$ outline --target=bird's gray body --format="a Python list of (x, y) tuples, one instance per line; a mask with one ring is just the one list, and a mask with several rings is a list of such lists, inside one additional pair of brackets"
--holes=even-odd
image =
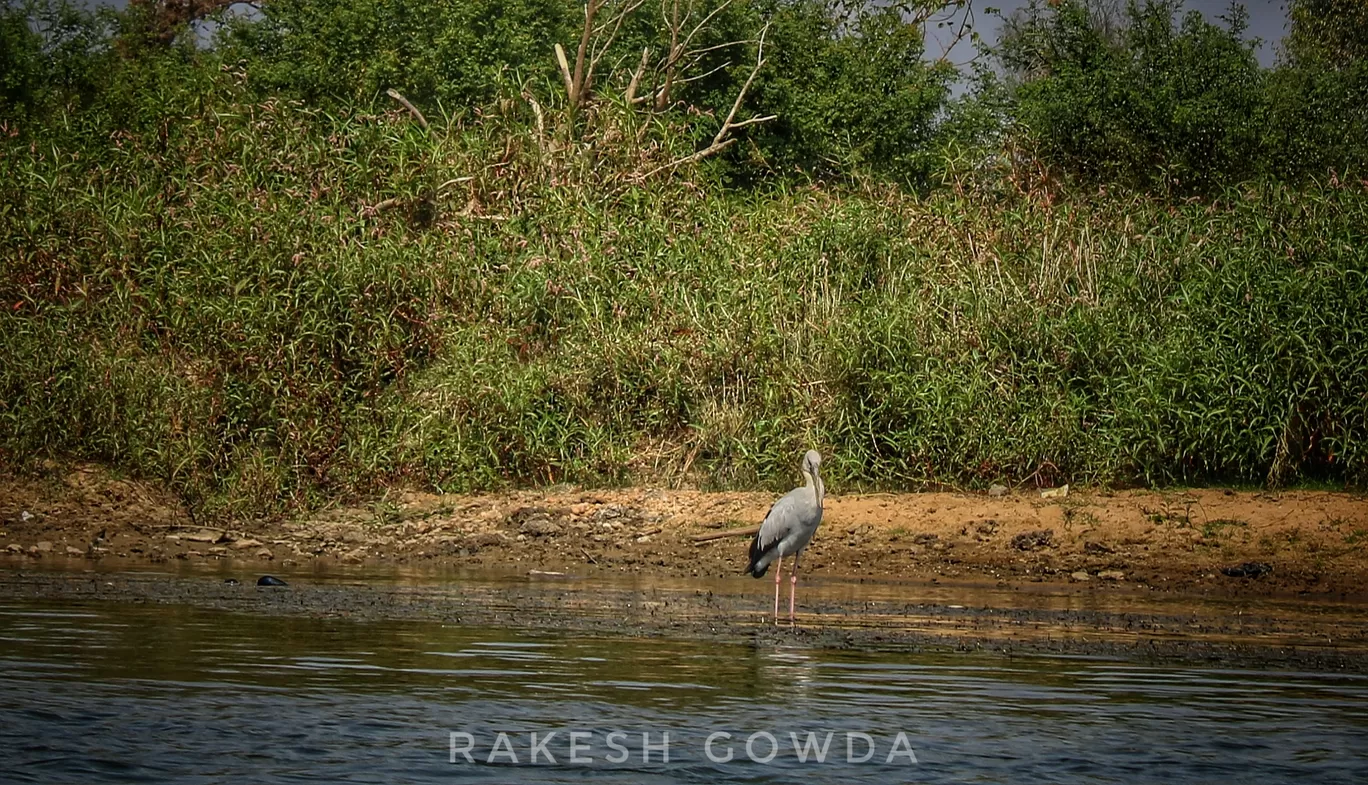
[(822, 520), (824, 496), (824, 485), (819, 474), (820, 454), (810, 450), (804, 457), (802, 467), (805, 479), (804, 486), (791, 491), (779, 499), (768, 512), (750, 548), (750, 562), (746, 572), (756, 578), (764, 576), (773, 561), (789, 555), (798, 555), (810, 542)]

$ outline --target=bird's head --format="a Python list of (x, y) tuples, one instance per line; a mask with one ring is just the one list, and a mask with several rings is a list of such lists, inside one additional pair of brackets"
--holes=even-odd
[(815, 450), (808, 450), (803, 458), (802, 468), (804, 472), (817, 476), (822, 461), (820, 453)]

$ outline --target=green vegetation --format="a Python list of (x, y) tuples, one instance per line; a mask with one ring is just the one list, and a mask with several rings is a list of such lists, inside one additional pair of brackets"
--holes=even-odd
[(1220, 518), (1207, 521), (1204, 523), (1201, 530), (1203, 537), (1209, 539), (1230, 536), (1231, 532), (1227, 529), (1240, 529), (1248, 527), (1248, 522), (1237, 519)]
[[(563, 41), (573, 70), (582, 8), (546, 0), (520, 4), (488, 26), (470, 22), (495, 4), (281, 2), (258, 21), (230, 23), (218, 47), (199, 49), (149, 33), (147, 5), (108, 20), (63, 7), (3, 4), (0, 132), (0, 463), (22, 469), (50, 457), (94, 460), (164, 482), (205, 513), (247, 515), (370, 494), (399, 482), (453, 491), (550, 482), (688, 481), (729, 488), (787, 484), (803, 447), (822, 448), (833, 487), (903, 488), (1025, 480), (1114, 483), (1368, 481), (1368, 193), (1352, 175), (1364, 163), (1359, 139), (1329, 150), (1308, 135), (1308, 153), (1344, 163), (1331, 177), (1249, 159), (1241, 145), (1267, 125), (1227, 116), (1297, 97), (1268, 72), (1235, 99), (1200, 104), (1211, 123), (1168, 129), (1136, 149), (1100, 141), (1054, 150), (1024, 118), (1048, 117), (1059, 99), (1040, 81), (992, 80), (951, 108), (944, 67), (921, 62), (921, 41), (886, 12), (864, 11), (838, 25), (827, 5), (806, 2), (726, 5), (703, 34), (728, 59), (681, 58), (678, 92), (656, 109), (670, 69), (657, 59), (634, 80), (642, 46), (669, 50), (657, 7), (628, 16), (579, 97), (559, 77), (548, 41)], [(1211, 68), (1252, 67), (1245, 47), (1181, 47)], [(1347, 102), (1336, 67), (1318, 63), (1298, 73)], [(1158, 151), (1170, 157), (1155, 180), (1132, 164)], [(35, 7), (65, 14), (67, 28), (33, 26)], [(416, 104), (424, 119), (379, 92), (391, 85)], [(1049, 24), (1080, 26), (1068, 3)], [(1189, 21), (1168, 36), (1213, 34)], [(1153, 7), (1137, 17), (1163, 36)]]
[[(1244, 37), (1248, 17), (1240, 6), (1231, 7), (1222, 26), (1205, 20), (1196, 10), (1183, 13), (1181, 0), (1159, 0), (1129, 6), (1122, 19), (1105, 13), (1111, 4), (1062, 3), (1055, 8), (1033, 1), (1009, 26), (1000, 48), (1008, 84), (989, 88), (1008, 91), (1006, 101), (1023, 142), (1049, 174), (1090, 186), (1112, 184), (1182, 195), (1218, 195), (1231, 184), (1265, 177), (1294, 182), (1362, 169), (1368, 150), (1368, 66), (1361, 49), (1346, 54), (1341, 34), (1363, 36), (1353, 14), (1326, 13), (1320, 0), (1293, 3), (1292, 64), (1271, 71), (1258, 67), (1253, 42)], [(1341, 5), (1358, 7), (1361, 20), (1363, 3), (1347, 0)]]

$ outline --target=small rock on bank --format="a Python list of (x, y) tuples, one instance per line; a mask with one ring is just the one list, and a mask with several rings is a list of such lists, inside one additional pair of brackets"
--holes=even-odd
[(1272, 572), (1272, 566), (1264, 563), (1250, 562), (1240, 564), (1223, 568), (1221, 571), (1224, 575), (1231, 577), (1246, 578), (1257, 578)]
[(1013, 537), (1011, 541), (1011, 547), (1018, 550), (1029, 551), (1051, 546), (1053, 542), (1054, 533), (1052, 529), (1039, 530), (1024, 532)]

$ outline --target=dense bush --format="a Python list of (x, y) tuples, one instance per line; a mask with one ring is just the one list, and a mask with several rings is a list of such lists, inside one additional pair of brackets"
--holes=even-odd
[(579, 24), (573, 3), (562, 0), (466, 0), (454, 3), (437, 0), (363, 0), (355, 3), (332, 0), (275, 0), (262, 6), (260, 19), (239, 18), (230, 26), (225, 57), (243, 60), (250, 76), (269, 91), (282, 90), (309, 101), (368, 102), (388, 88), (396, 89), (424, 105), (442, 104), (451, 112), (495, 99), (506, 82), (518, 83), (517, 75), (553, 74), (552, 42), (568, 42)]
[(1353, 179), (1368, 176), (1368, 59), (1342, 69), (1334, 69), (1315, 64), (1279, 68), (1270, 75), (1268, 100), (1270, 109), (1264, 135), (1264, 146), (1269, 176), (1293, 183), (1311, 179)]
[(1034, 150), (1046, 163), (1091, 182), (1119, 183), (1142, 188), (1171, 187), (1183, 192), (1212, 191), (1259, 174), (1261, 133), (1267, 111), (1263, 74), (1255, 60), (1252, 43), (1243, 39), (1243, 19), (1236, 15), (1226, 29), (1205, 21), (1199, 12), (1189, 11), (1176, 28), (1172, 21), (1181, 4), (1178, 0), (1149, 0), (1143, 5), (1130, 5), (1128, 23), (1110, 37), (1097, 25), (1085, 6), (1071, 0), (1052, 7), (1031, 4), (1014, 35), (1004, 39), (1002, 59), (1022, 79), (1014, 92), (1013, 118), (1030, 138)]
[(0, 0), (0, 118), (34, 115), (58, 106), (84, 106), (90, 103), (106, 83), (104, 76), (109, 64), (114, 21), (108, 13), (95, 13), (62, 0)]
[(778, 116), (775, 122), (751, 133), (749, 151), (753, 163), (770, 173), (803, 172), (818, 176), (868, 172), (911, 185), (923, 185), (933, 165), (931, 158), (937, 118), (947, 98), (955, 70), (947, 63), (929, 65), (925, 60), (922, 28), (904, 23), (894, 8), (859, 7), (845, 15), (833, 16), (821, 2), (798, 2), (777, 7), (770, 36), (772, 54), (756, 85), (754, 105), (757, 114)]
[(1274, 162), (1273, 175), (1292, 180), (1307, 177), (1363, 177), (1368, 159), (1368, 4), (1352, 0), (1297, 0), (1290, 5), (1290, 31), (1285, 43), (1286, 62), (1271, 75), (1269, 100), (1272, 107), (1267, 147)]
[[(1143, 109), (1147, 89), (1170, 95), (1168, 125), (1110, 126), (1095, 105), (1081, 115), (1102, 139), (1118, 134), (1166, 162), (1156, 190), (1021, 188), (1022, 147), (993, 148), (995, 123), (1031, 100), (1048, 109), (1048, 76), (960, 105), (938, 126), (945, 74), (913, 60), (921, 45), (897, 19), (876, 11), (839, 30), (815, 17), (816, 4), (771, 7), (770, 58), (744, 114), (779, 110), (783, 122), (750, 126), (715, 168), (675, 164), (709, 141), (748, 74), (755, 41), (732, 47), (736, 65), (687, 86), (659, 111), (622, 99), (638, 46), (656, 33), (639, 19), (620, 38), (626, 70), (603, 71), (598, 96), (572, 109), (554, 79), (502, 80), (476, 112), (430, 113), (430, 129), (376, 91), (363, 48), (294, 86), (272, 85), (270, 49), (248, 47), (251, 35), (287, 36), (275, 21), (234, 31), (231, 47), (208, 51), (146, 35), (66, 51), (103, 59), (89, 94), (46, 86), (4, 106), (0, 159), (0, 466), (24, 468), (50, 456), (97, 460), (167, 483), (206, 513), (245, 514), (312, 504), (405, 482), (451, 490), (545, 482), (681, 481), (732, 487), (789, 482), (794, 456), (811, 444), (828, 453), (834, 486), (896, 489), (1012, 480), (1132, 482), (1368, 482), (1368, 194), (1349, 177), (1226, 186), (1196, 170), (1199, 153), (1230, 166), (1244, 130), (1221, 117), (1237, 100), (1184, 91), (1180, 70), (1205, 35), (1224, 36), (1201, 78), (1246, 98), (1239, 36), (1200, 26), (1105, 32), (1063, 20), (1074, 47), (1055, 71), (1099, 80), (1135, 58), (1117, 54), (1121, 34), (1152, 55), (1151, 82), (1113, 86)], [(1270, 120), (1309, 161), (1356, 154), (1325, 109), (1303, 128)], [(1302, 96), (1319, 89), (1333, 108), (1353, 67), (1322, 64), (1256, 80)], [(394, 82), (436, 102), (451, 84), (406, 53)], [(1044, 160), (1098, 178), (1132, 172), (1084, 164), (1093, 139), (1066, 159), (1042, 145)], [(713, 33), (721, 42), (762, 22), (747, 5)], [(30, 27), (5, 33), (32, 44), (15, 62), (57, 51)], [(924, 185), (929, 156), (947, 185), (922, 192), (871, 178)], [(956, 160), (934, 161), (948, 128), (963, 136)], [(1199, 185), (1206, 200), (1172, 199), (1172, 188)], [(823, 40), (809, 51), (783, 41)]]
[(1293, 64), (1303, 66), (1316, 65), (1332, 69), (1345, 69), (1368, 60), (1368, 5), (1358, 0), (1292, 0), (1288, 7), (1290, 30), (1285, 42), (1286, 52)]
[(1365, 170), (1368, 155), (1368, 70), (1353, 48), (1331, 33), (1344, 29), (1306, 10), (1311, 3), (1294, 4), (1293, 59), (1271, 71), (1260, 68), (1253, 54), (1254, 42), (1244, 38), (1246, 16), (1237, 5), (1219, 26), (1190, 10), (1174, 24), (1182, 4), (1177, 0), (1147, 0), (1129, 5), (1123, 25), (1101, 18), (1095, 7), (1078, 0), (1048, 5), (1032, 2), (1015, 17), (996, 54), (1010, 77), (1008, 115), (1030, 154), (1057, 174), (1088, 185), (1109, 184), (1190, 194), (1215, 194), (1232, 184), (1270, 176), (1295, 182)]

